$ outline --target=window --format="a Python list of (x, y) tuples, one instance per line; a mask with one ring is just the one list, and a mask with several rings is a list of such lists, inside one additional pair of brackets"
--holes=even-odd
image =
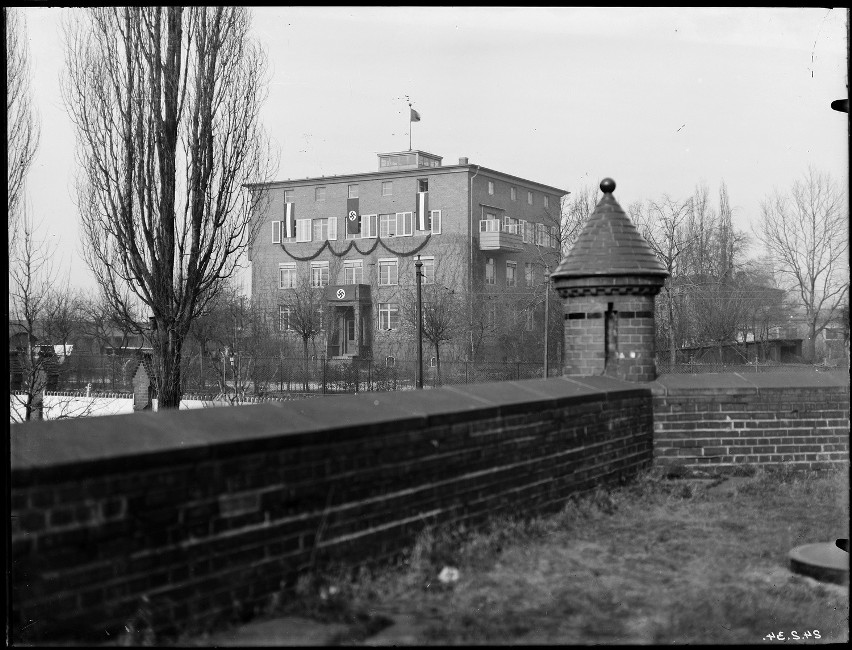
[(516, 287), (516, 262), (508, 261), (506, 264), (506, 287)]
[(494, 328), (496, 325), (496, 305), (492, 304), (489, 304), (487, 309), (486, 316), (486, 324), (488, 328)]
[(293, 331), (292, 320), (292, 310), (290, 306), (281, 305), (279, 308), (279, 318), (278, 327), (279, 331)]
[(441, 210), (430, 210), (431, 218), (431, 230), (432, 234), (441, 234), (441, 220), (442, 214)]
[(281, 263), (279, 266), (279, 288), (283, 289), (296, 288), (296, 263)]
[(394, 367), (395, 363), (395, 358), (392, 356), (387, 356), (386, 359), (386, 367)]
[(284, 190), (284, 202), (287, 203), (293, 203), (294, 193), (295, 192), (291, 189), (292, 190)]
[(380, 259), (378, 262), (379, 272), (379, 286), (389, 286), (398, 284), (398, 259), (388, 259), (384, 260)]
[(399, 311), (397, 303), (379, 303), (379, 329), (385, 331), (398, 329), (399, 325)]
[(510, 197), (512, 201), (516, 201), (517, 199), (517, 191), (515, 187), (511, 187), (510, 190)]
[(492, 181), (488, 181), (488, 186), (487, 184), (488, 190), (488, 194), (493, 196), (494, 192), (494, 182)]
[(312, 219), (312, 233), (313, 241), (323, 241), (328, 239), (328, 219)]
[(349, 184), (348, 187), (348, 198), (352, 199), (353, 198), (358, 198), (359, 194), (359, 188), (358, 184)]
[(361, 238), (377, 238), (377, 214), (371, 214), (369, 215), (362, 215), (361, 232)]
[(519, 225), (517, 219), (512, 217), (504, 216), (503, 231), (514, 234), (518, 234)]
[(379, 215), (379, 236), (383, 238), (399, 236), (411, 236), (413, 233), (413, 212), (402, 212), (400, 213)]
[(363, 260), (344, 260), (344, 284), (359, 284), (363, 282)]
[(551, 246), (554, 248), (559, 248), (558, 232), (556, 226), (551, 226), (550, 229)]
[(544, 195), (543, 198), (543, 204), (545, 208), (549, 208), (549, 197), (546, 195)]
[(397, 220), (395, 214), (380, 214), (379, 219), (380, 227), (379, 236), (383, 238), (392, 237), (396, 236), (397, 232)]
[(434, 368), (438, 365), (437, 364), (436, 357), (432, 356), (434, 357), (430, 357), (429, 363), (429, 367)]
[(392, 181), (382, 181), (382, 196), (393, 196), (393, 185)]
[(533, 264), (529, 262), (525, 262), (525, 280), (527, 286), (532, 286), (534, 282), (533, 269)]
[(401, 213), (396, 213), (397, 223), (397, 231), (398, 235), (407, 236), (411, 236), (413, 233), (413, 212), (403, 212)]
[(523, 243), (528, 243), (529, 241), (528, 229), (527, 227), (528, 225), (526, 220), (519, 220), (519, 228)]
[(527, 196), (527, 201), (529, 205), (532, 205), (533, 203), (533, 193), (530, 191), (528, 191)]
[(429, 284), (434, 284), (435, 280), (435, 262), (434, 257), (422, 257), (421, 260), (424, 263), (421, 269), (422, 275), (422, 282), (424, 285)]
[(311, 235), (312, 219), (297, 219), (296, 224), (296, 242), (311, 242)]
[(486, 284), (495, 284), (495, 266), (493, 258), (487, 258), (486, 262), (485, 271), (485, 280)]
[(311, 262), (311, 287), (324, 287), (328, 285), (329, 281), (329, 263), (326, 261), (322, 262)]
[(272, 221), (272, 243), (281, 243), (281, 231), (282, 221)]
[(418, 179), (418, 192), (428, 192), (428, 179)]
[(539, 246), (544, 246), (548, 245), (548, 237), (546, 225), (541, 223), (535, 223), (535, 244)]
[(325, 201), (326, 195), (326, 186), (319, 186), (315, 188), (315, 201)]

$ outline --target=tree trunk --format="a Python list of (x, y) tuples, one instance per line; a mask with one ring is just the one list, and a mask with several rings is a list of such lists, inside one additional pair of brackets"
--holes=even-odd
[(805, 362), (810, 363), (814, 362), (815, 356), (816, 321), (812, 321), (808, 323), (807, 333), (802, 345), (802, 355)]
[(304, 367), (303, 386), (303, 390), (308, 393), (308, 384), (309, 362), (309, 357), (308, 338), (303, 336)]
[[(159, 356), (157, 363), (160, 377), (156, 383), (158, 390), (158, 410), (171, 409), (179, 409), (182, 395), (181, 386), (181, 370), (180, 366), (181, 350), (181, 338), (174, 331), (169, 331), (167, 336), (158, 337), (157, 351)], [(165, 331), (158, 322), (159, 331)]]
[(667, 291), (668, 297), (669, 319), (669, 362), (672, 367), (676, 364), (676, 350), (675, 343), (676, 341), (674, 323), (674, 318), (673, 297), (670, 291)]
[(436, 358), (436, 362), (437, 384), (438, 386), (442, 385), (441, 368), (439, 345), (438, 343), (435, 344)]

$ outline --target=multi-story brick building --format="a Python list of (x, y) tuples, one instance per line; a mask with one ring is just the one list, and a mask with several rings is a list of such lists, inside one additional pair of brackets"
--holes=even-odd
[(378, 172), (272, 182), (251, 188), (268, 192), (258, 215), (260, 233), (250, 252), (253, 299), (277, 312), (280, 331), (294, 331), (297, 310), (305, 307), (296, 297), (300, 292), (323, 293), (315, 308), (322, 320), (319, 346), (330, 357), (382, 358), (389, 356), (411, 357), (413, 338), (408, 323), (416, 281), (414, 262), (419, 257), (423, 264), (424, 301), (441, 293), (451, 297), (454, 325), (440, 354), (458, 358), (518, 356), (519, 352), (500, 351), (499, 340), (543, 329), (543, 301), (546, 272), (555, 268), (560, 258), (561, 201), (568, 191), (470, 163), (461, 157), (457, 165), (443, 166), (441, 157), (420, 150), (378, 154)]

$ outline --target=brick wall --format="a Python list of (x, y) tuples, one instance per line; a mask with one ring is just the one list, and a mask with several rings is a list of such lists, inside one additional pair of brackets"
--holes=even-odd
[(413, 392), (363, 394), (269, 405), (115, 416), (14, 426), (11, 435), (13, 639), (36, 643), (54, 640), (108, 641), (119, 633), (146, 596), (156, 629), (161, 632), (248, 615), (313, 562), (379, 560), (400, 551), (425, 524), (480, 520), (497, 511), (534, 513), (559, 508), (569, 494), (623, 478), (650, 464), (652, 443), (651, 393), (647, 389), (602, 376), (580, 380), (564, 378), (474, 385)]
[(782, 464), (814, 469), (835, 465), (849, 465), (849, 381), (846, 373), (778, 373), (683, 375), (665, 375), (650, 385), (654, 394), (654, 463), (665, 464), (678, 463), (688, 467), (723, 469), (745, 464), (762, 465)]

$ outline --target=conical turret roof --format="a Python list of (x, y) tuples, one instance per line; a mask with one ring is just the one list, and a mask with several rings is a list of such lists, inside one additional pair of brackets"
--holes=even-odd
[(554, 280), (600, 276), (669, 276), (668, 272), (645, 240), (612, 195), (616, 182), (606, 177), (599, 185), (604, 194), (570, 251), (551, 276)]

